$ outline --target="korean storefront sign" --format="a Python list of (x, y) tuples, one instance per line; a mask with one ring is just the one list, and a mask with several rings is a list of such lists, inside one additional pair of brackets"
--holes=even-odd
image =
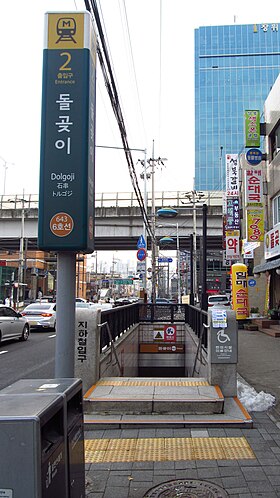
[(247, 273), (247, 266), (243, 264), (237, 263), (231, 266), (232, 290), (232, 306), (236, 313), (236, 319), (243, 319), (249, 316), (248, 294)]
[(238, 154), (226, 154), (226, 196), (229, 197), (229, 196), (234, 197), (238, 197), (239, 193), (239, 167)]
[(264, 210), (256, 208), (246, 208), (246, 218), (247, 240), (249, 242), (259, 242), (264, 240)]
[(239, 207), (239, 199), (238, 197), (234, 198), (235, 197), (228, 197), (226, 201), (227, 206), (226, 209), (226, 228), (229, 230), (239, 230), (240, 226)]
[(245, 205), (250, 206), (263, 207), (263, 176), (261, 167), (257, 169), (251, 168), (253, 169), (248, 169), (244, 171), (245, 177)]
[(264, 255), (266, 259), (268, 259), (279, 255), (280, 253), (280, 223), (279, 223), (275, 225), (273, 229), (267, 232), (265, 236), (265, 253)]
[(239, 230), (227, 230), (226, 233), (226, 260), (230, 260), (230, 261), (234, 260), (238, 260), (240, 255), (239, 245), (240, 239), (240, 234)]
[(260, 147), (260, 114), (259, 110), (245, 110), (245, 147)]
[(52, 250), (92, 252), (94, 245), (94, 182), (95, 138), (96, 50), (96, 40), (90, 14), (86, 12), (48, 13), (45, 16), (46, 23), (43, 62), (42, 114), (41, 139), (40, 182), (38, 243), (41, 250)]

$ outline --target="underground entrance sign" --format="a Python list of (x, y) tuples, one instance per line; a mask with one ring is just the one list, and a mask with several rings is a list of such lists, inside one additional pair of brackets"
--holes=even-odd
[(43, 250), (92, 252), (94, 247), (94, 174), (95, 128), (95, 97), (96, 41), (89, 12), (48, 13), (45, 16), (46, 24), (45, 43), (43, 59), (43, 79), (42, 104), (40, 182), (38, 234), (38, 247)]

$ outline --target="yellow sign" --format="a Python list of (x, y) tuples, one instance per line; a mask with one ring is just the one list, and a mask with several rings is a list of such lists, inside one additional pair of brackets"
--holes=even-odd
[(236, 263), (231, 266), (232, 290), (232, 307), (236, 313), (236, 319), (246, 319), (249, 315), (248, 293), (247, 272), (247, 266), (240, 263)]
[(48, 13), (48, 26), (47, 35), (48, 39), (46, 48), (51, 49), (80, 49), (85, 48), (84, 39), (84, 19), (85, 17), (83, 13)]
[(254, 209), (246, 208), (247, 234), (247, 242), (258, 242), (264, 240), (264, 209)]

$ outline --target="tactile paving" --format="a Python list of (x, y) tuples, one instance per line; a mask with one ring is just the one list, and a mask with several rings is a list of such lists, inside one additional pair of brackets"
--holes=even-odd
[(228, 437), (214, 438), (207, 437), (203, 438), (160, 438), (116, 439), (91, 439), (85, 440), (85, 463), (116, 462), (151, 461), (204, 460), (217, 459), (219, 460), (242, 459), (254, 459), (255, 455), (245, 437), (226, 438)]
[(196, 380), (190, 381), (175, 381), (177, 380), (167, 381), (162, 380), (158, 381), (149, 380), (143, 381), (139, 380), (135, 381), (129, 380), (102, 380), (102, 379), (97, 382), (98, 387), (99, 386), (156, 386), (171, 386), (169, 387), (178, 386), (188, 387), (205, 386), (209, 386), (209, 383), (206, 381), (200, 381)]

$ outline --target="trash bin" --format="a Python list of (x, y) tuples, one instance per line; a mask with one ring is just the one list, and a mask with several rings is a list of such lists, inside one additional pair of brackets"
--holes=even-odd
[(83, 405), (82, 383), (81, 379), (69, 378), (57, 378), (55, 379), (22, 379), (0, 391), (0, 395), (13, 394), (13, 395), (38, 394), (45, 396), (56, 394), (62, 396), (64, 415), (63, 419), (66, 463), (65, 467), (66, 479), (66, 492), (65, 496), (71, 498), (85, 498), (85, 473), (84, 450)]
[(33, 394), (22, 396), (9, 394), (1, 396), (0, 409), (0, 440), (1, 454), (0, 477), (0, 488), (1, 496), (11, 498), (45, 498), (64, 497), (66, 488), (65, 468), (64, 415), (63, 399), (61, 395), (44, 396)]

